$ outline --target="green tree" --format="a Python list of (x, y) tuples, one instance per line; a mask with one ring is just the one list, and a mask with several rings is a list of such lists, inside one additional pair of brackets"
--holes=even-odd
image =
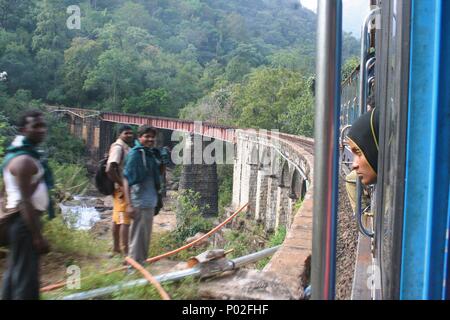
[(50, 100), (49, 98), (52, 94), (52, 90), (56, 90), (60, 85), (62, 81), (60, 71), (62, 66), (64, 62), (64, 58), (63, 54), (59, 51), (43, 48), (41, 48), (37, 53), (35, 59), (37, 63), (36, 67), (37, 71), (38, 79), (38, 83), (36, 84), (39, 89), (38, 96), (46, 98)]
[(170, 100), (168, 92), (163, 88), (156, 89), (146, 89), (140, 96), (135, 96), (124, 99), (123, 104), (123, 111), (129, 113), (137, 114), (158, 115), (162, 115), (169, 114), (168, 105)]
[(141, 76), (137, 65), (130, 55), (125, 52), (118, 49), (111, 49), (102, 53), (99, 57), (97, 66), (89, 73), (83, 87), (84, 90), (89, 91), (95, 91), (100, 93), (101, 97), (106, 98), (110, 109), (114, 110), (118, 110), (120, 104), (123, 97), (128, 97), (138, 92), (141, 86), (140, 82)]
[(75, 30), (69, 30), (66, 25), (67, 16), (66, 11), (67, 7), (73, 3), (68, 3), (69, 1), (48, 0), (44, 0), (36, 3), (38, 4), (37, 13), (38, 11), (36, 27), (32, 41), (32, 49), (38, 52), (40, 48), (64, 50), (70, 43), (69, 36), (69, 31), (78, 32)]
[(11, 42), (5, 46), (3, 54), (0, 58), (0, 70), (8, 72), (8, 86), (9, 92), (14, 92), (21, 88), (32, 90), (35, 87), (37, 74), (35, 69), (35, 65), (31, 54), (25, 45), (15, 42)]
[(148, 29), (150, 20), (152, 19), (150, 15), (146, 9), (144, 5), (130, 1), (126, 1), (122, 6), (115, 11), (113, 17), (115, 21), (124, 22), (130, 26), (131, 26), (143, 29)]
[(85, 147), (84, 142), (80, 139), (72, 136), (69, 131), (66, 123), (62, 122), (58, 117), (47, 116), (46, 119), (49, 129), (48, 136), (43, 146), (45, 148), (51, 159), (61, 164), (76, 164), (85, 165)]
[(35, 5), (35, 1), (31, 0), (0, 0), (0, 28), (8, 30), (13, 30), (21, 25), (26, 24), (23, 21), (30, 17), (29, 14), (33, 10)]
[(309, 137), (314, 137), (314, 100), (312, 95), (306, 90), (303, 95), (291, 101), (286, 107), (286, 112), (282, 114), (280, 118), (283, 124), (281, 131), (293, 134), (306, 136)]
[(84, 38), (74, 38), (72, 41), (71, 47), (64, 51), (64, 57), (63, 80), (66, 95), (70, 104), (75, 105), (87, 102), (88, 98), (87, 93), (82, 89), (90, 71), (91, 72), (96, 66), (98, 58), (102, 52), (102, 48), (96, 41)]
[(347, 60), (344, 64), (342, 68), (342, 81), (345, 81), (358, 66), (359, 66), (360, 62), (359, 58), (357, 56), (353, 56), (348, 59)]
[(184, 108), (180, 110), (180, 117), (184, 119), (192, 119), (227, 125), (233, 125), (235, 122), (232, 112), (232, 86), (224, 86), (213, 91), (206, 96), (200, 99), (196, 103), (191, 103)]
[(284, 69), (276, 69), (264, 67), (252, 72), (244, 84), (236, 87), (235, 96), (235, 106), (239, 119), (238, 121), (241, 126), (247, 126), (268, 129), (282, 129), (284, 122), (282, 119), (282, 115), (285, 111), (288, 104), (302, 95), (303, 90), (305, 90), (306, 85), (300, 74)]
[(10, 125), (9, 124), (6, 117), (4, 117), (1, 113), (0, 115), (0, 164), (3, 159), (4, 153), (6, 148), (7, 136), (8, 129)]

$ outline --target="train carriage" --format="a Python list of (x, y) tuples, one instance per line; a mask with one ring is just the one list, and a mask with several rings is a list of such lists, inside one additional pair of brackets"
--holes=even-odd
[[(364, 112), (369, 91), (374, 94), (380, 117), (377, 189), (371, 196), (376, 202), (372, 230), (368, 230), (361, 223), (362, 210), (361, 201), (357, 202), (355, 215), (361, 232), (358, 242), (370, 242), (373, 250), (359, 253), (357, 264), (369, 256), (373, 274), (355, 275), (354, 299), (449, 299), (449, 259), (448, 255), (450, 216), (449, 190), (450, 172), (450, 20), (450, 0), (377, 0), (362, 27), (361, 67), (340, 85), (340, 58), (342, 3), (338, 0), (319, 0), (317, 91), (315, 146), (315, 178), (314, 229), (312, 271), (312, 297), (316, 299), (333, 299), (335, 287), (335, 264), (337, 208), (337, 178), (341, 169), (348, 173), (351, 169), (352, 154), (347, 147), (339, 153), (339, 144), (345, 141), (345, 135), (355, 119)], [(360, 200), (362, 186), (358, 182), (358, 197)], [(367, 280), (371, 277), (375, 278), (370, 288)], [(365, 286), (367, 291), (357, 290)], [(325, 192), (329, 197), (320, 197)]]

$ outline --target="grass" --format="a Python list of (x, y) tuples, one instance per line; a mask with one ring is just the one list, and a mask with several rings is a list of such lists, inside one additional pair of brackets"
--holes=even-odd
[(294, 205), (293, 211), (294, 215), (301, 207), (303, 202), (303, 200), (299, 198), (299, 200), (298, 198)]
[[(173, 232), (164, 232), (166, 233), (154, 234), (152, 238), (150, 246), (149, 257), (153, 257), (171, 251), (180, 247), (186, 244), (178, 240), (177, 235)], [(185, 261), (192, 257), (197, 255), (203, 252), (208, 249), (204, 247), (192, 247), (184, 250), (172, 256), (168, 257), (169, 259), (179, 261)]]
[(129, 281), (137, 278), (138, 274), (128, 275), (124, 272), (117, 272), (109, 274), (101, 274), (98, 270), (107, 270), (110, 266), (105, 263), (102, 265), (82, 267), (80, 277), (82, 278), (80, 282), (80, 289), (69, 289), (65, 287), (59, 290), (55, 291), (48, 292), (41, 295), (41, 299), (60, 299), (66, 296), (74, 293), (86, 291), (118, 284), (119, 283), (125, 281)]
[(51, 245), (51, 251), (58, 252), (70, 255), (95, 256), (99, 254), (107, 252), (108, 248), (108, 244), (107, 241), (94, 239), (91, 234), (87, 231), (70, 229), (64, 222), (60, 213), (52, 220), (46, 220), (44, 223), (44, 229), (43, 231), (44, 235)]
[[(177, 282), (165, 282), (160, 284), (168, 294), (172, 300), (193, 300), (198, 298), (198, 291), (199, 279), (191, 277), (187, 277)], [(145, 286), (137, 287), (119, 291), (115, 292), (111, 297), (112, 299), (117, 300), (161, 300), (161, 297), (155, 287), (151, 285), (147, 285)]]
[[(102, 266), (94, 266), (86, 267), (81, 269), (81, 278), (87, 277), (80, 281), (80, 288), (76, 289), (69, 289), (66, 287), (57, 291), (43, 293), (40, 299), (60, 299), (67, 295), (115, 285), (133, 280), (142, 279), (142, 275), (138, 272), (131, 274), (124, 272), (117, 272), (105, 275), (98, 272), (98, 270), (107, 270), (110, 266), (105, 264)], [(151, 284), (143, 286), (130, 288), (116, 291), (111, 294), (95, 298), (103, 300), (160, 300), (161, 298), (158, 292)], [(198, 290), (199, 279), (191, 277), (187, 277), (179, 281), (162, 283), (162, 286), (172, 299), (180, 300), (187, 299), (196, 299)]]
[[(267, 245), (268, 248), (280, 245), (283, 243), (286, 236), (286, 231), (287, 233), (286, 227), (281, 227), (277, 229), (277, 230), (270, 238)], [(262, 270), (267, 264), (270, 261), (271, 257), (267, 257), (265, 258), (260, 260), (256, 265), (257, 269)]]
[(240, 226), (236, 229), (229, 229), (225, 230), (224, 234), (224, 238), (225, 242), (224, 247), (225, 250), (233, 249), (233, 252), (230, 253), (228, 257), (231, 259), (243, 256), (263, 249), (264, 245), (267, 240), (265, 237), (265, 231), (263, 226), (254, 222), (254, 221), (249, 219), (245, 219), (243, 215), (239, 217)]

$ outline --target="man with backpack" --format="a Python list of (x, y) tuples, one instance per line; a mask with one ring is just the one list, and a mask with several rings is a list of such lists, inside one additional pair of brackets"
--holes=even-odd
[(49, 252), (49, 244), (42, 234), (42, 228), (40, 218), (43, 212), (48, 211), (50, 203), (49, 191), (53, 186), (53, 177), (50, 170), (37, 147), (45, 139), (47, 132), (47, 126), (41, 111), (33, 110), (22, 115), (18, 124), (21, 134), (17, 136), (7, 150), (6, 155), (1, 167), (4, 185), (4, 193), (1, 205), (0, 220), (1, 237), (9, 246), (7, 269), (3, 278), (2, 299), (9, 300), (39, 300), (39, 255)]
[(131, 126), (127, 125), (124, 125), (119, 128), (119, 135), (117, 140), (110, 147), (106, 168), (107, 177), (114, 182), (113, 203), (113, 220), (112, 224), (113, 246), (113, 251), (112, 255), (117, 254), (121, 254), (128, 255), (128, 242), (129, 234), (130, 218), (126, 211), (127, 203), (124, 193), (123, 182), (123, 170), (126, 157), (133, 143), (134, 135)]
[(144, 124), (138, 130), (138, 140), (136, 140), (135, 145), (126, 158), (124, 172), (124, 186), (127, 205), (127, 212), (133, 220), (131, 231), (131, 236), (130, 255), (133, 259), (142, 264), (147, 259), (152, 231), (153, 217), (157, 214), (157, 210), (161, 207), (160, 201), (160, 167), (161, 163), (158, 157), (158, 153), (154, 146), (156, 135), (156, 129)]

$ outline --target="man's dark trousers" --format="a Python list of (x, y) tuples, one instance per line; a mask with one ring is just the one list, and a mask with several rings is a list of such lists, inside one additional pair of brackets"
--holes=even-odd
[(20, 214), (14, 217), (9, 229), (9, 251), (7, 270), (4, 275), (2, 290), (2, 300), (35, 300), (39, 299), (39, 255), (33, 247), (31, 233)]

